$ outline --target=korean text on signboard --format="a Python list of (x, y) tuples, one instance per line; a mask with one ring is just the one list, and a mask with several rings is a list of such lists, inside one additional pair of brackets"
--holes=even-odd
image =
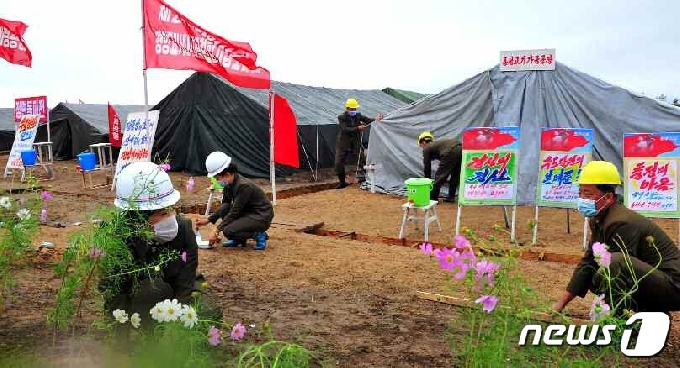
[(159, 114), (158, 110), (148, 111), (148, 119), (145, 119), (145, 112), (128, 114), (127, 120), (123, 132), (122, 143), (116, 168), (116, 176), (124, 168), (132, 162), (143, 161), (150, 161), (154, 141), (154, 137), (158, 122)]
[(40, 122), (43, 123), (47, 122), (48, 115), (47, 98), (46, 96), (39, 96), (37, 97), (19, 98), (15, 99), (14, 118), (14, 122), (20, 122), (24, 115), (40, 115)]
[(680, 160), (680, 133), (659, 133), (645, 134), (624, 134), (624, 187), (625, 197), (624, 201), (627, 207), (649, 217), (672, 218), (680, 218), (680, 209), (678, 205), (678, 160)]
[(514, 205), (516, 201), (519, 136), (519, 127), (504, 127), (502, 128), (468, 128), (463, 133), (463, 164), (461, 172), (461, 182), (459, 190), (459, 204), (464, 205)]
[(33, 144), (35, 139), (38, 127), (38, 115), (23, 115), (21, 120), (18, 125), (15, 133), (15, 137), (8, 160), (5, 173), (7, 173), (7, 169), (19, 169), (23, 168), (23, 163), (21, 159), (21, 152), (23, 151), (32, 149)]
[(516, 71), (539, 70), (554, 70), (556, 62), (555, 55), (555, 49), (542, 49), (540, 50), (530, 50), (502, 51), (500, 54), (500, 71)]
[(537, 202), (538, 206), (565, 208), (577, 208), (578, 190), (578, 180), (582, 167), (591, 159), (593, 131), (589, 129), (543, 128), (541, 134), (541, 151), (539, 165), (539, 179), (537, 187)]

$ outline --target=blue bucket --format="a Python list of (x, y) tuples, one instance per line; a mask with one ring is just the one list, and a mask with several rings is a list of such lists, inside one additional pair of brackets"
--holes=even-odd
[(36, 165), (37, 157), (37, 152), (34, 150), (28, 150), (20, 152), (21, 159), (23, 163), (24, 166), (34, 166)]
[(81, 153), (77, 155), (79, 162), (80, 168), (84, 171), (91, 171), (95, 169), (96, 163), (96, 157), (95, 153), (91, 152), (84, 152), (86, 153)]

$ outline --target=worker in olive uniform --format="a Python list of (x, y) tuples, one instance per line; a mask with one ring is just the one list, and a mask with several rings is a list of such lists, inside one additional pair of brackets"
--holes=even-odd
[(430, 196), (430, 200), (438, 200), (441, 188), (448, 180), (449, 185), (448, 196), (444, 201), (451, 202), (456, 202), (456, 191), (459, 187), (462, 157), (462, 144), (458, 141), (454, 139), (442, 139), (436, 142), (431, 132), (427, 131), (421, 134), (418, 138), (418, 144), (423, 150), (424, 177), (431, 178), (431, 162), (434, 160), (439, 160), (439, 165), (435, 175), (433, 186)]
[(380, 114), (373, 119), (363, 115), (358, 111), (359, 105), (356, 99), (350, 98), (346, 101), (345, 108), (345, 112), (338, 116), (339, 129), (336, 142), (335, 161), (335, 169), (339, 182), (337, 189), (341, 189), (346, 187), (345, 162), (348, 156), (353, 153), (360, 155), (359, 162), (359, 170), (363, 171), (363, 167), (365, 164), (365, 158), (361, 153), (361, 132), (368, 128), (368, 124), (383, 119)]
[[(583, 168), (579, 178), (579, 192), (578, 207), (580, 212), (590, 220), (591, 236), (589, 248), (576, 268), (563, 296), (553, 306), (553, 310), (560, 311), (577, 296), (583, 298), (589, 290), (598, 295), (605, 294), (605, 300), (612, 308), (621, 302), (617, 315), (622, 315), (624, 309), (639, 312), (667, 312), (680, 310), (680, 251), (666, 233), (652, 221), (617, 202), (616, 187), (621, 184), (619, 172), (613, 164), (605, 161), (591, 161)], [(611, 287), (611, 294), (614, 300), (610, 300), (610, 292), (602, 269), (598, 266), (592, 247), (595, 242), (605, 243), (611, 253), (609, 269), (612, 280)], [(625, 298), (624, 294), (635, 289), (635, 279), (638, 280), (637, 289), (630, 298)]]
[(210, 222), (215, 223), (221, 219), (216, 229), (209, 237), (209, 244), (214, 244), (222, 234), (228, 239), (222, 246), (229, 247), (244, 246), (248, 239), (252, 238), (256, 240), (255, 250), (265, 250), (267, 237), (266, 231), (270, 226), (274, 216), (272, 205), (262, 189), (254, 183), (239, 174), (236, 164), (225, 154), (221, 152), (215, 152), (209, 155), (206, 164), (209, 177), (214, 177), (223, 185), (223, 203), (216, 212), (207, 219), (197, 221), (197, 227), (206, 225)]

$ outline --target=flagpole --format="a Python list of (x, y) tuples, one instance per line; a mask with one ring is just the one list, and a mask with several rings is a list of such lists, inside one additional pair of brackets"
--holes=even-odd
[(148, 84), (147, 77), (146, 54), (145, 29), (145, 15), (144, 0), (141, 0), (142, 12), (142, 33), (143, 55), (143, 72), (144, 94), (144, 104), (145, 120), (148, 120)]
[(274, 96), (273, 92), (270, 87), (269, 93), (270, 101), (270, 165), (270, 180), (272, 188), (272, 204), (276, 207), (276, 188), (275, 173), (274, 150)]

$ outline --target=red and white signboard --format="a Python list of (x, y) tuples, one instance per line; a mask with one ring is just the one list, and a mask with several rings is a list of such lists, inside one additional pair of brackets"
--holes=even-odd
[(15, 122), (19, 123), (24, 115), (40, 115), (40, 123), (46, 123), (48, 120), (47, 96), (38, 96), (36, 97), (19, 98), (15, 99), (14, 118)]
[(556, 49), (541, 49), (539, 50), (528, 50), (506, 51), (501, 51), (500, 56), (500, 71), (519, 71), (542, 70), (554, 70), (556, 62)]

